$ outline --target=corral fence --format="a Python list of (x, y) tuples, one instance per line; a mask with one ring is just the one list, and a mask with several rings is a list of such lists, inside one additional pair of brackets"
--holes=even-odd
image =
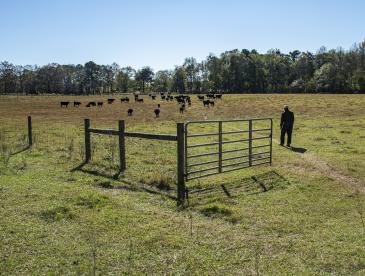
[[(125, 138), (130, 137), (176, 142), (177, 170), (177, 205), (183, 205), (187, 196), (186, 182), (196, 179), (247, 168), (260, 165), (268, 164), (272, 165), (272, 148), (273, 122), (271, 118), (257, 118), (259, 119), (234, 120), (194, 121), (176, 124), (176, 135), (135, 132), (126, 131), (124, 120), (118, 120), (118, 129), (100, 129), (91, 127), (91, 123), (89, 119), (84, 119), (84, 136), (85, 156), (84, 165), (91, 160), (92, 151), (91, 134), (103, 135), (110, 135), (118, 137), (119, 154), (119, 171), (122, 172), (127, 169)], [(33, 143), (33, 134), (32, 117), (27, 117), (28, 132), (27, 130), (29, 148)]]

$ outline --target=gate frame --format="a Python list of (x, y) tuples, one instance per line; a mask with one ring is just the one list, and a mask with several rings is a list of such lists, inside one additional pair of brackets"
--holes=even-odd
[[(272, 161), (273, 119), (271, 118), (255, 118), (251, 119), (243, 119), (221, 120), (188, 121), (185, 125), (185, 171), (186, 169), (185, 178), (186, 182), (190, 180), (206, 177), (227, 172), (248, 168), (259, 165), (264, 164), (268, 164), (272, 165)], [(247, 160), (248, 166), (234, 169), (226, 171), (223, 171), (223, 144), (226, 144), (223, 141), (223, 134), (234, 134), (237, 133), (248, 133), (249, 136), (248, 139), (243, 139), (242, 142), (247, 142), (249, 143), (248, 147), (240, 150), (248, 150), (248, 162)], [(197, 166), (206, 164), (211, 163), (218, 163), (217, 172), (198, 176), (190, 179), (187, 177), (189, 176), (188, 169), (188, 148), (203, 146), (211, 146), (213, 145), (218, 145), (218, 152), (213, 153), (219, 155), (218, 156), (218, 159), (213, 161), (203, 162), (194, 164)], [(269, 151), (265, 153), (270, 153), (270, 157), (265, 158), (270, 160), (267, 162), (256, 164), (251, 163), (256, 160), (252, 158), (255, 154), (253, 154), (253, 149), (257, 147), (253, 147), (253, 141), (262, 139), (270, 139), (269, 144), (260, 146), (263, 147), (269, 147)], [(218, 124), (218, 132), (210, 133), (203, 133), (188, 135), (188, 126), (192, 124), (208, 124), (210, 123), (214, 123)], [(204, 144), (188, 146), (188, 137), (206, 137), (208, 136), (218, 136), (218, 142), (215, 142)], [(223, 123), (230, 123), (234, 122), (248, 122), (248, 130), (229, 131), (223, 132)], [(270, 128), (253, 129), (253, 121), (270, 121)], [(270, 131), (269, 136), (253, 138), (253, 132), (258, 132), (260, 131)], [(199, 157), (207, 156), (213, 154), (211, 153), (204, 153), (199, 155)], [(196, 173), (202, 171), (207, 171), (207, 168), (194, 172)], [(240, 140), (234, 142), (240, 142)], [(216, 169), (212, 168), (211, 170)]]

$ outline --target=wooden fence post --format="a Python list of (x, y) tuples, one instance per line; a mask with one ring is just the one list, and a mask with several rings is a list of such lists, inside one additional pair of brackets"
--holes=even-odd
[(32, 129), (32, 117), (30, 116), (28, 116), (28, 145), (30, 148), (33, 144)]
[(118, 125), (118, 131), (119, 131), (118, 135), (119, 139), (119, 148), (120, 166), (120, 170), (123, 171), (126, 169), (126, 165), (125, 148), (125, 121), (123, 120), (119, 120)]
[(186, 192), (185, 187), (185, 145), (184, 140), (185, 142), (184, 131), (184, 123), (177, 123), (177, 178), (178, 182), (177, 193), (177, 205), (180, 206), (184, 204)]
[(252, 129), (252, 120), (249, 120), (249, 166), (252, 166), (252, 140), (253, 136)]
[(90, 130), (89, 132), (90, 126), (90, 121), (89, 119), (85, 119), (84, 121), (85, 139), (85, 163), (88, 163), (90, 161), (91, 157), (91, 151), (90, 134)]

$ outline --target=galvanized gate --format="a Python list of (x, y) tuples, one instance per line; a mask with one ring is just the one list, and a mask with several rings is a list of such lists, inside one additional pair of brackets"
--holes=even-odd
[(272, 133), (273, 123), (271, 118), (262, 118), (258, 119), (238, 120), (193, 121), (185, 123), (185, 180), (187, 181), (213, 175), (242, 169), (259, 165), (272, 163)]

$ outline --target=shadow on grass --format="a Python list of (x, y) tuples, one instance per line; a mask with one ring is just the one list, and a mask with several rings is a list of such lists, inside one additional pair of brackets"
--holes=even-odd
[(28, 146), (26, 146), (26, 147), (10, 154), (12, 156), (19, 154), (28, 150), (32, 147)]
[(109, 175), (96, 170), (85, 169), (84, 166), (88, 164), (86, 161), (69, 171), (72, 172), (78, 171), (92, 175), (106, 178), (112, 180), (119, 181), (129, 186), (115, 186), (110, 183), (106, 185), (103, 183), (99, 187), (107, 189), (125, 190), (132, 191), (137, 192), (135, 191), (145, 192), (156, 195), (161, 195), (169, 198), (174, 200), (178, 199), (174, 195), (156, 188), (152, 186), (126, 179), (124, 177), (120, 178), (122, 176), (123, 171), (119, 170), (113, 175)]
[(244, 178), (237, 183), (229, 183), (222, 185), (207, 188), (193, 189), (189, 191), (189, 201), (194, 200), (190, 203), (196, 204), (207, 203), (204, 201), (209, 200), (213, 201), (217, 199), (232, 198), (242, 195), (253, 195), (267, 192), (271, 190), (282, 189), (291, 184), (287, 179), (275, 171), (270, 171), (265, 173), (255, 175), (250, 177)]
[(121, 176), (123, 171), (120, 168), (115, 174), (111, 175), (95, 170), (86, 169), (83, 167), (89, 163), (87, 162), (84, 161), (84, 162), (74, 168), (69, 171), (73, 172), (78, 171), (89, 174), (106, 178), (113, 180), (118, 180), (120, 176)]
[(308, 150), (307, 149), (299, 147), (290, 147), (289, 149), (294, 152), (303, 154), (304, 153)]

